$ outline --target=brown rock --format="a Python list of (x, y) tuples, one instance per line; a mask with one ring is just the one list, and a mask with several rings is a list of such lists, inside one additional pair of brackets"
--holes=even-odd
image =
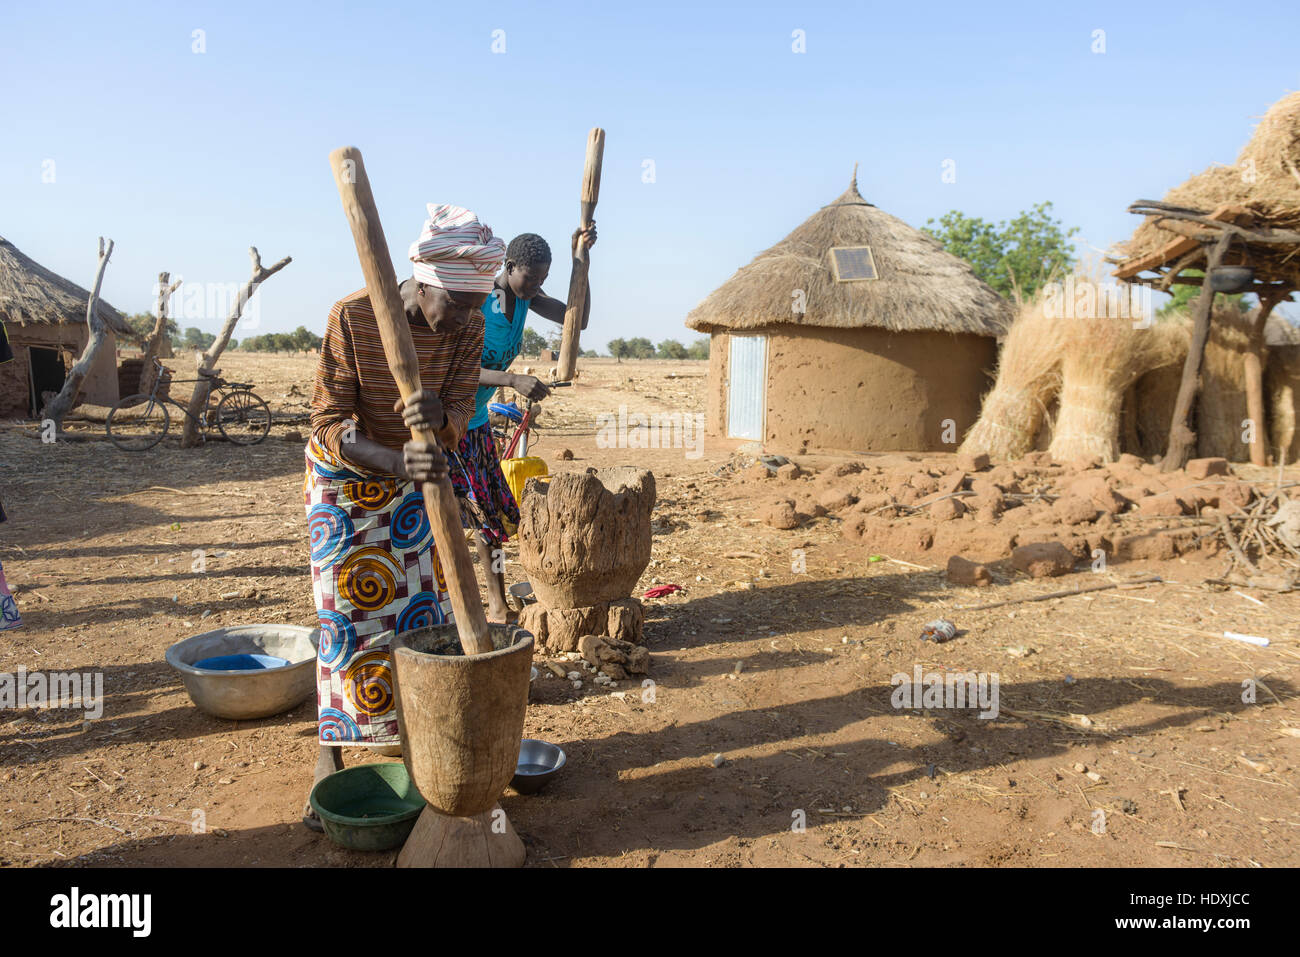
[(577, 650), (586, 661), (615, 680), (623, 680), (632, 674), (648, 674), (650, 660), (648, 649), (611, 637), (596, 635), (585, 635), (580, 637)]
[(1185, 514), (1184, 504), (1175, 494), (1167, 492), (1162, 494), (1149, 496), (1138, 503), (1138, 512), (1143, 515), (1171, 517)]
[(962, 489), (967, 479), (967, 475), (964, 471), (958, 470), (946, 474), (937, 480), (937, 485), (936, 492), (940, 494), (950, 494), (958, 491)]
[(588, 607), (628, 597), (650, 560), (652, 541), (650, 523), (656, 496), (654, 474), (645, 470), (622, 467), (557, 474), (530, 482), (530, 491), (519, 504), (520, 561), (540, 603), (551, 609)]
[(799, 466), (791, 462), (787, 462), (777, 468), (775, 474), (778, 479), (785, 481), (791, 481), (797, 479), (803, 474)]
[(1015, 568), (1035, 578), (1052, 577), (1070, 573), (1073, 569), (1075, 559), (1071, 551), (1059, 542), (1043, 542), (1019, 546), (1012, 550), (1012, 563)]
[(743, 470), (740, 474), (747, 480), (767, 481), (774, 478), (774, 473), (763, 464), (756, 462)]
[(1200, 480), (1213, 476), (1230, 474), (1229, 464), (1225, 458), (1219, 457), (1191, 459), (1186, 465), (1186, 474), (1193, 479)]
[(987, 453), (981, 452), (977, 453), (958, 453), (955, 460), (956, 466), (961, 471), (970, 473), (983, 471), (991, 466), (991, 459)]
[(1123, 466), (1136, 469), (1141, 467), (1144, 463), (1143, 458), (1131, 453), (1122, 453), (1117, 460), (1117, 464)]
[(969, 586), (985, 586), (992, 583), (991, 573), (985, 565), (973, 562), (959, 555), (953, 555), (948, 560), (946, 572), (948, 581), (954, 584)]
[(927, 495), (936, 492), (938, 488), (938, 484), (934, 477), (925, 472), (917, 472), (912, 474), (908, 480), (908, 484), (913, 488), (921, 495)]
[(1090, 522), (1097, 516), (1098, 509), (1092, 502), (1072, 494), (1067, 494), (1056, 501), (1053, 506), (1053, 512), (1059, 521), (1067, 525), (1077, 525)]
[(1089, 456), (1085, 455), (1074, 459), (1070, 464), (1070, 468), (1076, 471), (1082, 472), (1101, 467), (1103, 463), (1102, 457), (1098, 455)]
[(758, 513), (759, 520), (772, 527), (780, 529), (792, 529), (798, 527), (800, 522), (794, 506), (794, 502), (789, 500), (781, 500), (761, 509)]
[(959, 498), (945, 498), (934, 502), (928, 508), (929, 515), (933, 520), (942, 522), (960, 518), (967, 510)]
[(853, 492), (844, 488), (831, 487), (822, 492), (816, 501), (829, 512), (839, 511), (855, 503), (857, 499)]
[(1226, 484), (1217, 490), (1217, 499), (1214, 503), (1224, 511), (1231, 512), (1233, 506), (1244, 508), (1252, 501), (1254, 493), (1253, 487), (1246, 482), (1234, 481)]

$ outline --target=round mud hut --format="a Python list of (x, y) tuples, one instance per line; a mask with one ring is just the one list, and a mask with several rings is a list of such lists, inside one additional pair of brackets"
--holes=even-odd
[(710, 335), (707, 422), (713, 435), (761, 441), (765, 447), (786, 451), (949, 451), (978, 417), (997, 354), (996, 340), (1011, 317), (1010, 304), (977, 277), (966, 263), (945, 251), (936, 240), (863, 200), (854, 178), (849, 189), (743, 268), (687, 315), (687, 326)]
[[(0, 419), (36, 417), (45, 405), (44, 395), (62, 389), (68, 370), (84, 350), (90, 335), (85, 316), (91, 293), (69, 280), (56, 274), (27, 257), (11, 243), (0, 236), (0, 318), (14, 358), (0, 363)], [(112, 405), (120, 399), (116, 355), (117, 340), (134, 336), (119, 312), (101, 299), (96, 311), (107, 327), (106, 337), (84, 381), (77, 401), (100, 405)]]

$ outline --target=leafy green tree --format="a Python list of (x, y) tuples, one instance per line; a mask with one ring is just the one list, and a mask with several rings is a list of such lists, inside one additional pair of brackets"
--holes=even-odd
[(622, 338), (618, 338), (609, 342), (607, 346), (611, 356), (618, 359), (629, 357), (628, 344), (626, 340)]
[(688, 357), (688, 353), (686, 347), (676, 340), (668, 339), (661, 342), (657, 348), (657, 357), (667, 359), (684, 359)]
[(687, 351), (689, 359), (708, 359), (710, 352), (710, 340), (707, 336), (698, 339), (688, 347)]
[(541, 350), (546, 348), (546, 339), (539, 333), (535, 330), (529, 327), (525, 327), (522, 334), (521, 349), (521, 354), (527, 356), (538, 356)]
[(957, 210), (948, 211), (936, 222), (933, 218), (927, 221), (924, 231), (940, 242), (947, 251), (970, 264), (976, 275), (1002, 295), (1010, 296), (1017, 292), (1028, 299), (1055, 275), (1069, 270), (1076, 263), (1069, 239), (1078, 231), (1077, 227), (1063, 228), (1061, 222), (1052, 217), (1052, 202), (1042, 202), (1009, 221), (995, 225), (978, 217), (969, 217)]
[(650, 359), (655, 357), (656, 351), (654, 346), (648, 338), (641, 337), (637, 337), (627, 341), (628, 354), (631, 358), (642, 359)]
[[(184, 330), (182, 341), (183, 346), (188, 349), (205, 349), (211, 340), (207, 339), (207, 335), (201, 330), (196, 327), (189, 327)], [(211, 339), (215, 339), (214, 335)]]

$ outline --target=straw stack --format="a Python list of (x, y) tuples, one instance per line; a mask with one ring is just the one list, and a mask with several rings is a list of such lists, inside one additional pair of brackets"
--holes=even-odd
[(1176, 361), (1178, 338), (1174, 329), (1161, 322), (1146, 328), (1135, 328), (1133, 318), (1075, 317), (1064, 320), (1065, 338), (1062, 352), (1060, 410), (1049, 451), (1053, 458), (1060, 461), (1099, 456), (1106, 462), (1118, 458), (1121, 410), (1125, 393), (1143, 374)]
[(980, 417), (967, 433), (960, 448), (963, 453), (986, 453), (995, 460), (1016, 459), (1032, 450), (1050, 402), (1060, 386), (1060, 359), (1065, 330), (1063, 320), (1045, 315), (1041, 296), (1021, 304), (1001, 345), (994, 388), (984, 397)]

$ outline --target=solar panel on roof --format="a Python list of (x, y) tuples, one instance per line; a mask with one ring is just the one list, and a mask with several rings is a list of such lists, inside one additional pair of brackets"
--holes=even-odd
[(833, 248), (830, 250), (836, 281), (842, 282), (878, 279), (871, 248), (869, 246)]

